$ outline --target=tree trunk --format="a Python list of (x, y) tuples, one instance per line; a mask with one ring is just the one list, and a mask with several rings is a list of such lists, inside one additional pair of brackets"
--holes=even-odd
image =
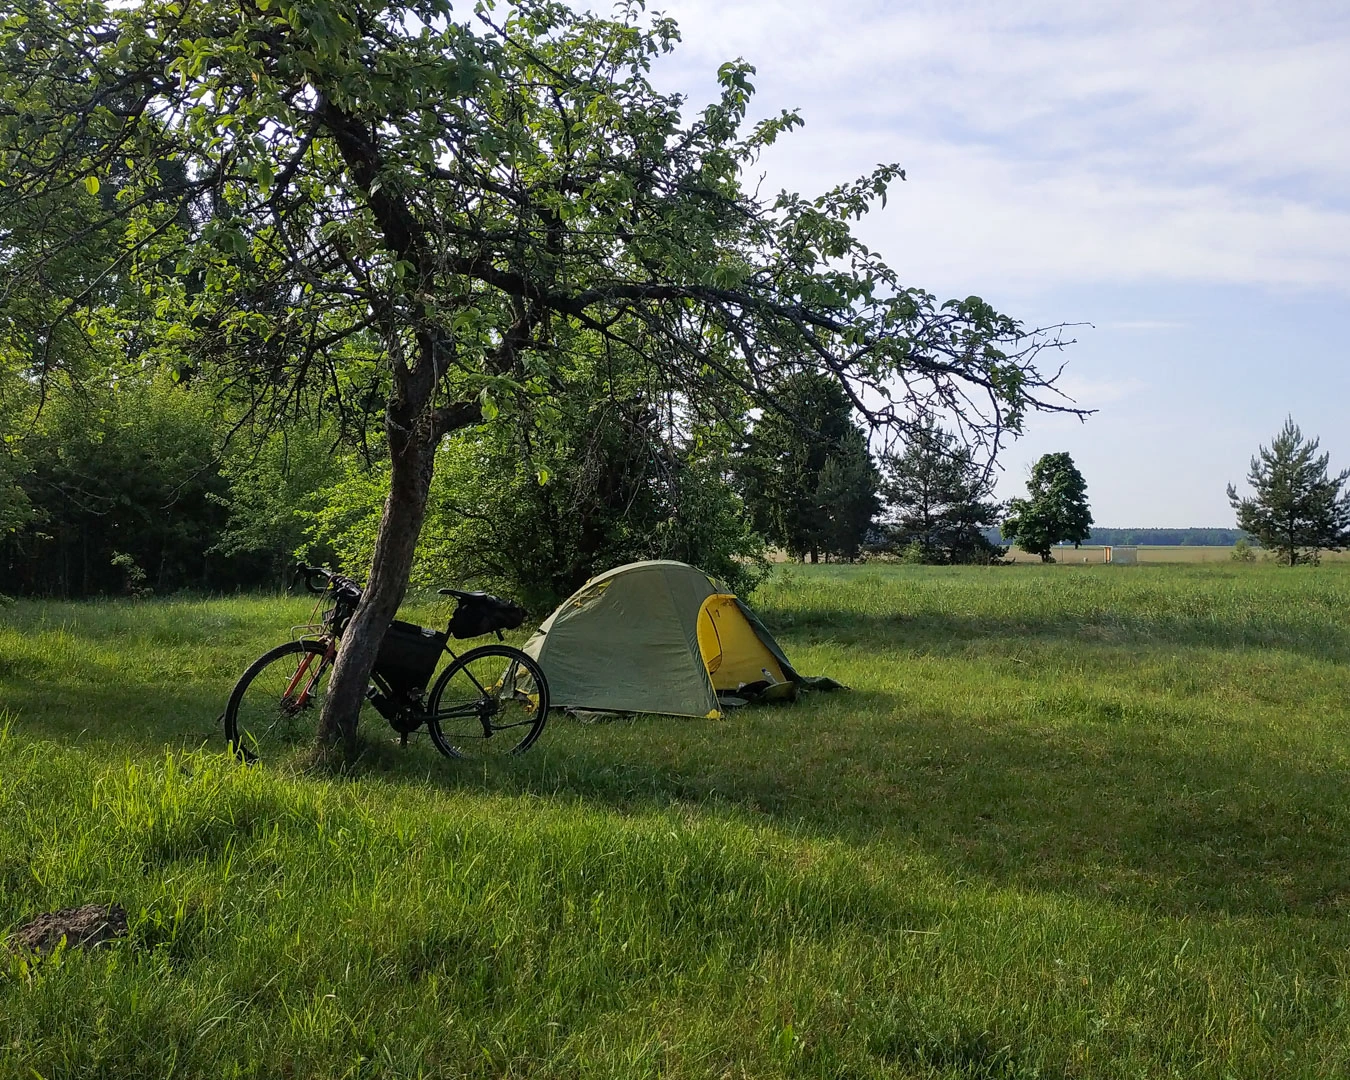
[(438, 439), (430, 414), (425, 412), (411, 431), (399, 433), (390, 424), (391, 466), (390, 489), (380, 522), (368, 578), (361, 601), (343, 636), (319, 722), (318, 739), (321, 750), (341, 743), (348, 758), (357, 748), (357, 723), (379, 648), (404, 596), (426, 508)]
[[(422, 321), (412, 327), (417, 343), (415, 363), (408, 367), (402, 358), (393, 359), (394, 386), (385, 417), (391, 465), (391, 485), (379, 528), (364, 596), (344, 634), (319, 722), (318, 739), (321, 750), (341, 740), (349, 757), (356, 749), (358, 719), (379, 647), (405, 593), (420, 530), (424, 519), (437, 446), (444, 435), (481, 420), (481, 406), (474, 400), (433, 407), (435, 393), (449, 363), (450, 343), (439, 327)], [(381, 229), (388, 252), (413, 267), (411, 296), (437, 289), (437, 261), (410, 197), (399, 194), (398, 184), (378, 184), (384, 161), (379, 143), (368, 125), (321, 93), (316, 114), (326, 124), (349, 171)], [(520, 342), (511, 336), (500, 345), (507, 356)]]

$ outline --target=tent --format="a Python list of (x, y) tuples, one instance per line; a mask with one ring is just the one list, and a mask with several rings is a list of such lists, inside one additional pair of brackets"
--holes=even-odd
[(752, 611), (716, 580), (690, 565), (671, 561), (646, 561), (621, 566), (592, 578), (552, 613), (523, 649), (538, 661), (548, 680), (551, 701), (555, 706), (585, 710), (658, 713), (718, 718), (726, 706), (760, 698), (789, 699), (800, 687), (829, 688), (839, 686), (831, 680), (802, 677)]

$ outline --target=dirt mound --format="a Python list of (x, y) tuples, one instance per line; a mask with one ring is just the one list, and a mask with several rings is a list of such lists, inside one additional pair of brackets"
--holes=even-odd
[(68, 947), (93, 947), (126, 934), (128, 925), (126, 910), (116, 903), (106, 906), (93, 904), (41, 914), (10, 934), (10, 948), (44, 954), (53, 950), (64, 937)]

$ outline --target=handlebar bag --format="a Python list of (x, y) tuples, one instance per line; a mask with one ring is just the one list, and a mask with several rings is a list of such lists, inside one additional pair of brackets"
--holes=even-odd
[(375, 666), (377, 673), (388, 682), (395, 691), (403, 693), (419, 693), (424, 690), (435, 670), (446, 641), (446, 634), (411, 623), (393, 621), (380, 647)]
[(515, 629), (522, 624), (526, 616), (526, 610), (513, 602), (489, 595), (489, 596), (462, 598), (449, 623), (449, 632), (456, 639), (476, 637), (495, 631)]

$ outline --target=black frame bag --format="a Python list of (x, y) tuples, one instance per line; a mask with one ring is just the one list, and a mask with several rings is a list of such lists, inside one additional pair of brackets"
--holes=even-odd
[(446, 634), (413, 623), (394, 621), (382, 641), (375, 665), (376, 672), (398, 693), (421, 693), (431, 679), (447, 640)]

